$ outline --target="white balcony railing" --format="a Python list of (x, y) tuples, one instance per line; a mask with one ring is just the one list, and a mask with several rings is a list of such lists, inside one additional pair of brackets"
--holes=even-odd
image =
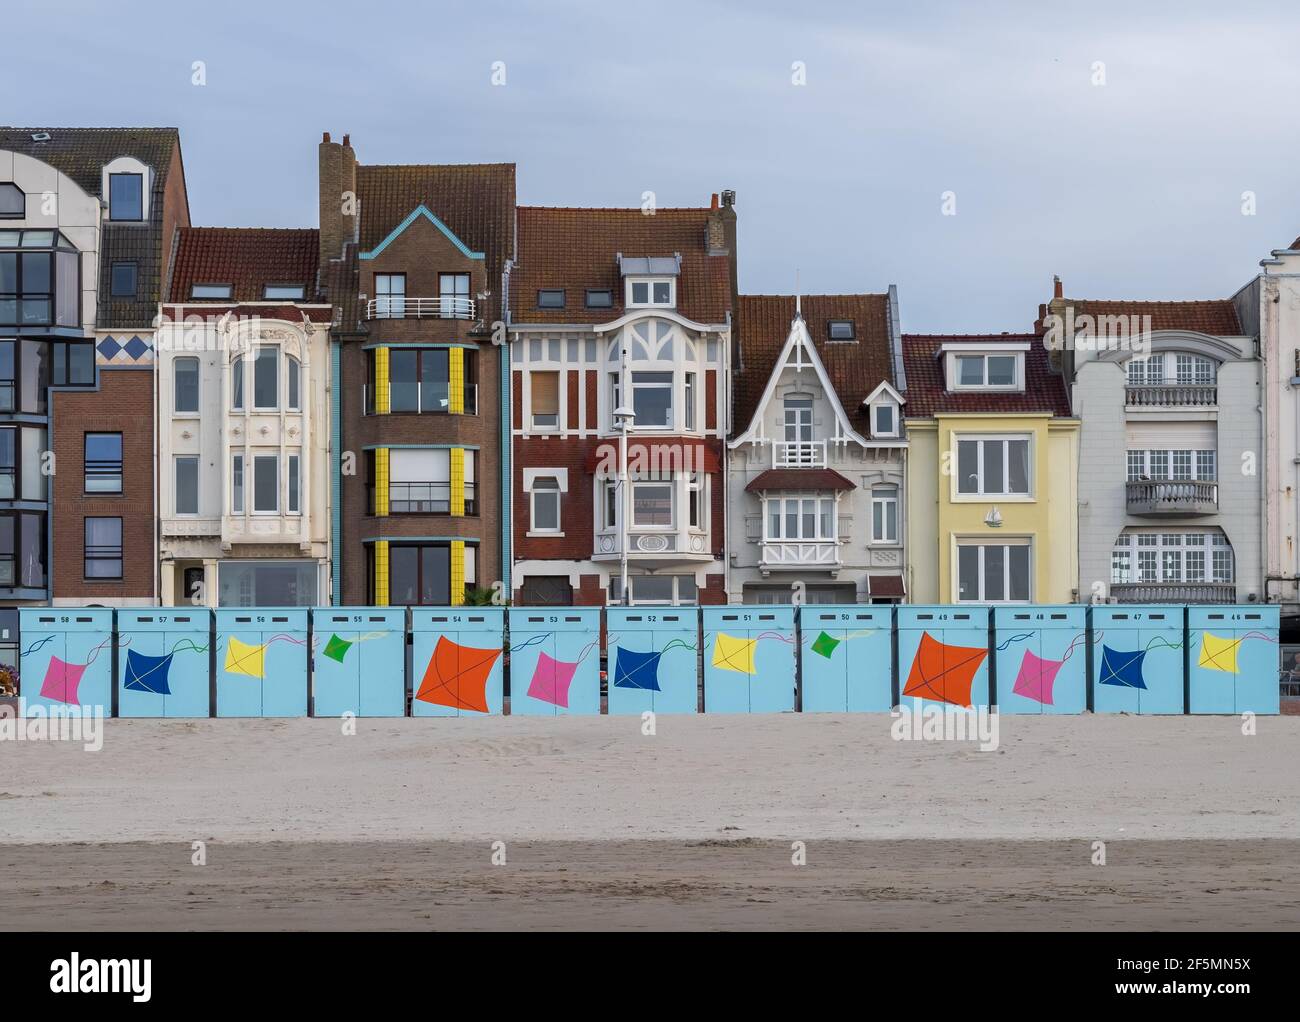
[[(696, 559), (710, 556), (710, 547), (706, 533), (693, 530), (666, 530), (640, 531), (633, 529), (628, 536), (628, 554), (634, 560), (651, 560), (662, 557)], [(606, 531), (596, 534), (593, 555), (598, 560), (621, 555), (619, 535), (617, 531)]]
[(827, 444), (825, 440), (815, 441), (779, 441), (773, 443), (773, 467), (782, 468), (825, 468), (827, 464)]
[(1126, 385), (1126, 403), (1130, 406), (1157, 407), (1214, 407), (1217, 403), (1217, 386), (1213, 384), (1154, 384), (1150, 385)]
[(841, 564), (838, 552), (839, 544), (832, 540), (765, 540), (762, 544), (761, 566), (777, 567), (834, 566)]
[(366, 306), (366, 319), (474, 319), (476, 311), (475, 301), (466, 297), (441, 296), (416, 298), (398, 297), (382, 297), (369, 300)]

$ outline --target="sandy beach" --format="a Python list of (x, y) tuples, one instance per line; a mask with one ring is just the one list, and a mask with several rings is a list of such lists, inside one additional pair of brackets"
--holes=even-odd
[[(1242, 736), (1239, 718), (1003, 717), (996, 753), (963, 742), (895, 742), (885, 715), (660, 716), (655, 736), (642, 735), (639, 717), (360, 720), (356, 735), (344, 735), (338, 721), (107, 721), (102, 752), (63, 743), (0, 742), (0, 927), (254, 928), (745, 927), (995, 928), (1119, 926), (1173, 928), (1300, 928), (1300, 882), (1293, 867), (1300, 849), (1300, 717), (1259, 718), (1257, 736)], [(207, 865), (190, 865), (193, 841), (206, 842)], [(1094, 841), (1106, 842), (1107, 865), (1091, 865)], [(790, 862), (795, 841), (806, 843), (807, 866)], [(494, 841), (507, 861), (491, 863)]]

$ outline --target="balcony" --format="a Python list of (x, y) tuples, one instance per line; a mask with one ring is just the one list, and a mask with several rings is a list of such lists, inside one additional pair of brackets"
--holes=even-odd
[(814, 441), (773, 442), (773, 468), (827, 468), (827, 441)]
[(1126, 386), (1126, 404), (1131, 407), (1154, 408), (1209, 408), (1217, 405), (1217, 386), (1213, 384), (1165, 384), (1161, 385)]
[(1217, 481), (1155, 480), (1151, 481), (1126, 481), (1127, 512), (1132, 515), (1153, 517), (1209, 515), (1217, 513)]
[(443, 296), (437, 297), (411, 298), (400, 296), (390, 296), (371, 299), (366, 304), (366, 320), (393, 319), (451, 319), (470, 320), (476, 317), (476, 306), (474, 301), (466, 297)]
[[(642, 530), (632, 529), (628, 536), (628, 557), (635, 562), (658, 561), (674, 562), (706, 560), (712, 559), (707, 535), (703, 532), (679, 530)], [(619, 534), (613, 531), (599, 533), (596, 537), (593, 560), (600, 561), (617, 560), (621, 555)]]
[(762, 544), (762, 551), (759, 567), (763, 569), (836, 568), (840, 565), (839, 544), (832, 540), (765, 540)]
[[(390, 482), (388, 511), (389, 515), (410, 514), (451, 515), (451, 486), (450, 481)], [(476, 487), (474, 482), (464, 482), (464, 515), (469, 516), (477, 515)], [(374, 488), (370, 486), (368, 499), (369, 513), (374, 514)]]
[[(395, 382), (388, 385), (389, 413), (448, 414), (450, 409), (450, 388), (448, 383), (409, 383)], [(466, 384), (463, 388), (463, 406), (461, 414), (477, 415), (478, 388), (476, 384)], [(363, 406), (367, 415), (376, 415), (374, 400), (375, 390), (366, 384), (363, 388)]]
[(1237, 602), (1235, 584), (1228, 582), (1189, 582), (1185, 583), (1115, 583), (1110, 586), (1110, 595), (1115, 602), (1122, 604), (1157, 604), (1162, 603), (1185, 604), (1233, 604)]

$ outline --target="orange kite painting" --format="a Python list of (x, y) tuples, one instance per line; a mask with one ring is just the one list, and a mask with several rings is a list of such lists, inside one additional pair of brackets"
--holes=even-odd
[(486, 691), (488, 680), (496, 660), (503, 654), (501, 648), (481, 649), (459, 645), (445, 636), (440, 635), (415, 698), (432, 704), (485, 713), (489, 712)]
[(972, 706), (971, 692), (974, 676), (989, 653), (987, 648), (946, 645), (934, 639), (928, 632), (923, 632), (902, 695), (934, 700), (968, 707)]

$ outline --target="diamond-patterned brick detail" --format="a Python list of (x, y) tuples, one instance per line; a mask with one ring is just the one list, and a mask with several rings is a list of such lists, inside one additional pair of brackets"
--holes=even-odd
[(126, 344), (123, 349), (131, 359), (137, 361), (151, 350), (151, 345), (138, 336), (133, 336)]
[(104, 359), (110, 361), (116, 357), (122, 349), (122, 345), (111, 337), (106, 337), (97, 344), (97, 350)]

